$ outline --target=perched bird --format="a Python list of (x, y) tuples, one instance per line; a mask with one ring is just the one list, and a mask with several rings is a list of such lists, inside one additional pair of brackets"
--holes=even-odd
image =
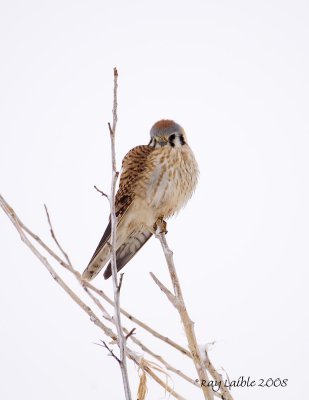
[[(172, 120), (160, 120), (153, 125), (150, 132), (151, 139), (148, 145), (140, 145), (130, 150), (123, 159), (119, 187), (115, 199), (115, 206), (117, 219), (116, 240), (116, 262), (118, 271), (122, 269), (141, 248), (155, 232), (156, 221), (168, 218), (179, 211), (187, 202), (194, 192), (198, 177), (198, 165), (190, 148), (183, 128)], [(82, 277), (86, 280), (91, 280), (96, 276), (110, 259), (110, 247), (111, 223), (110, 221)], [(111, 275), (111, 266), (110, 262), (104, 273), (104, 278), (108, 279)]]

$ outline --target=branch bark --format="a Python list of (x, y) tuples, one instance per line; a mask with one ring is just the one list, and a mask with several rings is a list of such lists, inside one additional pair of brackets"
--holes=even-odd
[(119, 361), (123, 382), (126, 400), (132, 400), (127, 368), (126, 357), (126, 341), (121, 323), (120, 304), (120, 296), (121, 280), (118, 284), (116, 257), (116, 231), (117, 221), (115, 209), (115, 196), (118, 173), (116, 167), (115, 138), (116, 129), (118, 117), (117, 116), (117, 99), (118, 77), (118, 73), (116, 68), (114, 68), (114, 80), (113, 103), (113, 125), (108, 124), (110, 134), (112, 162), (112, 173), (111, 192), (109, 197), (111, 220), (111, 265), (113, 286), (114, 298), (114, 316), (118, 337), (118, 343), (120, 354)]
[(173, 259), (173, 253), (168, 246), (165, 235), (165, 228), (158, 220), (158, 229), (156, 236), (160, 242), (165, 256), (174, 290), (174, 295), (152, 274), (151, 275), (154, 280), (159, 287), (166, 295), (169, 300), (177, 310), (180, 316), (186, 334), (188, 345), (199, 379), (200, 383), (206, 382), (206, 385), (201, 385), (201, 389), (203, 390), (204, 398), (207, 400), (214, 400), (214, 394), (210, 387), (206, 386), (209, 381), (206, 369), (204, 365), (202, 356), (199, 349), (196, 338), (194, 327), (194, 323), (190, 318), (186, 308), (179, 280), (176, 271)]

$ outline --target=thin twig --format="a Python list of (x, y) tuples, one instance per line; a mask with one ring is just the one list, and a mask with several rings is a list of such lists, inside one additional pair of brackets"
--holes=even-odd
[(119, 364), (121, 363), (121, 360), (114, 354), (113, 350), (109, 348), (109, 347), (106, 343), (106, 342), (102, 340), (102, 342), (105, 348), (109, 351), (110, 355), (116, 359)]
[(98, 191), (101, 195), (105, 197), (109, 200), (109, 196), (104, 192), (101, 190), (95, 185), (94, 186), (95, 190)]
[(120, 288), (122, 280), (122, 277), (118, 285), (116, 258), (116, 230), (117, 222), (115, 206), (115, 200), (116, 184), (118, 176), (116, 168), (115, 137), (117, 121), (118, 120), (117, 113), (117, 99), (118, 77), (118, 73), (116, 68), (114, 68), (114, 81), (113, 104), (113, 124), (112, 128), (108, 123), (110, 134), (112, 161), (112, 173), (111, 192), (109, 198), (110, 205), (111, 235), (111, 264), (114, 298), (114, 315), (118, 337), (118, 344), (120, 352), (120, 366), (123, 382), (126, 400), (132, 400), (127, 368), (126, 357), (126, 340), (124, 336), (121, 322), (120, 305)]
[(48, 209), (45, 203), (44, 206), (50, 230), (51, 235), (57, 246), (65, 258), (68, 264), (72, 267), (72, 264), (67, 253), (64, 250), (57, 239), (57, 238), (54, 232), (50, 217)]
[(159, 287), (167, 297), (172, 304), (176, 307), (178, 307), (177, 302), (177, 297), (171, 293), (171, 292), (151, 271), (150, 274), (154, 281)]
[(126, 340), (134, 334), (135, 334), (135, 332), (136, 328), (132, 328), (130, 332), (126, 334), (125, 338)]

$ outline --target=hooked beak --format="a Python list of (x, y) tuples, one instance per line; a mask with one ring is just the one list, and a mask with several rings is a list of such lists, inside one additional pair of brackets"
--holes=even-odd
[(160, 136), (162, 137), (157, 137), (156, 139), (157, 143), (161, 144), (159, 145), (161, 146), (165, 146), (168, 142), (168, 138), (166, 137)]

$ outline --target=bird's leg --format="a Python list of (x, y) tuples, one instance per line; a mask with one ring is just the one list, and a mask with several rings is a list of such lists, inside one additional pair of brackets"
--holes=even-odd
[(167, 224), (163, 217), (159, 217), (155, 223), (154, 226), (155, 233), (158, 234), (162, 233), (167, 234), (168, 232), (166, 228), (167, 228)]

